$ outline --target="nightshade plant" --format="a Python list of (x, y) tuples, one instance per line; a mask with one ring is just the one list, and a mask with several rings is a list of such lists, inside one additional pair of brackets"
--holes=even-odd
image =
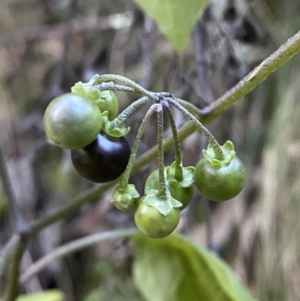
[[(45, 130), (48, 137), (54, 144), (63, 148), (71, 149), (71, 156), (74, 167), (82, 177), (94, 182), (101, 183), (113, 181), (121, 176), (119, 185), (115, 190), (111, 200), (117, 208), (124, 211), (135, 208), (135, 223), (142, 233), (155, 238), (162, 238), (167, 236), (175, 230), (179, 222), (180, 210), (188, 206), (193, 194), (194, 177), (196, 186), (205, 197), (215, 201), (224, 201), (235, 197), (242, 189), (245, 183), (246, 175), (245, 168), (241, 160), (237, 157), (232, 142), (228, 141), (221, 147), (214, 137), (197, 118), (198, 109), (191, 104), (183, 100), (175, 98), (172, 94), (165, 92), (152, 92), (148, 91), (129, 79), (116, 75), (104, 74), (106, 75), (96, 75), (87, 83), (79, 82), (71, 89), (72, 93), (62, 95), (51, 102), (46, 110), (44, 117)], [(140, 196), (133, 184), (129, 184), (129, 179), (145, 126), (153, 114), (157, 114), (157, 125), (158, 169), (151, 174), (145, 184), (144, 195)], [(173, 116), (173, 108), (177, 109), (187, 118), (192, 121), (194, 125), (206, 138), (208, 142), (208, 150), (203, 150), (204, 156), (195, 167), (191, 166), (183, 167), (179, 138)], [(125, 136), (130, 129), (125, 126), (126, 120), (140, 106), (149, 102), (151, 104), (139, 128), (131, 151)], [(171, 128), (175, 152), (174, 162), (169, 166), (164, 165), (163, 129), (164, 123), (164, 111)], [(118, 115), (119, 103), (113, 91), (122, 91), (134, 93), (141, 96)], [(122, 85), (115, 84), (118, 80)]]
[[(72, 89), (72, 93), (80, 96), (86, 99), (86, 96), (76, 92), (76, 87), (92, 88), (92, 90), (134, 92), (142, 97), (122, 112), (119, 116), (112, 120), (109, 118), (109, 112), (101, 112), (101, 106), (96, 103), (101, 114), (102, 123), (101, 130), (111, 136), (118, 137), (125, 136), (129, 129), (125, 127), (124, 120), (140, 106), (149, 101), (153, 102), (140, 127), (127, 165), (119, 184), (112, 197), (113, 201), (118, 209), (126, 210), (137, 205), (137, 200), (141, 199), (133, 185), (128, 183), (130, 172), (135, 172), (155, 158), (159, 157), (159, 183), (157, 192), (153, 197), (151, 187), (146, 190), (147, 197), (143, 198), (142, 204), (155, 201), (160, 198), (165, 199), (155, 203), (163, 205), (156, 209), (176, 208), (182, 202), (174, 200), (167, 188), (169, 179), (164, 179), (164, 172), (162, 150), (170, 150), (173, 146), (172, 138), (166, 138), (163, 142), (159, 141), (158, 148), (154, 147), (141, 156), (132, 164), (134, 160), (139, 141), (146, 123), (153, 112), (159, 113), (162, 109), (167, 110), (169, 106), (179, 107), (194, 122), (188, 122), (178, 130), (178, 141), (181, 141), (194, 132), (196, 128), (203, 128), (199, 121), (205, 124), (209, 123), (247, 94), (283, 64), (289, 60), (300, 51), (300, 30), (275, 52), (265, 60), (235, 86), (210, 105), (200, 110), (188, 103), (175, 98), (168, 93), (152, 93), (142, 88), (124, 77), (110, 75), (93, 77), (93, 81), (86, 84), (79, 83)], [(9, 201), (11, 214), (14, 221), (14, 233), (0, 251), (0, 275), (7, 269), (7, 282), (5, 286), (4, 301), (13, 301), (19, 296), (19, 283), (22, 284), (54, 260), (102, 241), (119, 238), (129, 237), (136, 234), (136, 230), (129, 230), (125, 229), (92, 235), (71, 242), (60, 247), (33, 264), (24, 274), (20, 276), (20, 264), (28, 244), (37, 233), (49, 226), (65, 218), (79, 209), (85, 204), (96, 199), (105, 191), (118, 181), (109, 182), (92, 188), (76, 198), (71, 202), (51, 212), (47, 212), (32, 222), (25, 222), (16, 205), (16, 199), (10, 183), (3, 154), (0, 147), (0, 173), (5, 195)], [(218, 161), (222, 162), (224, 154), (221, 147), (212, 139), (208, 139)], [(173, 134), (175, 149), (178, 149), (179, 143), (176, 142), (177, 136)], [(175, 177), (180, 180), (180, 168), (185, 169), (179, 164), (177, 168), (179, 175)], [(87, 144), (92, 143), (98, 134), (89, 138)], [(106, 100), (101, 97), (96, 97), (100, 103)], [(178, 151), (175, 160), (175, 170), (178, 157)], [(215, 262), (210, 254), (210, 263)], [(215, 270), (216, 265), (214, 264), (210, 271)], [(114, 84), (119, 81), (125, 85)], [(222, 282), (225, 274), (221, 273)], [(153, 240), (159, 243), (163, 240)], [(205, 285), (200, 291), (205, 291)], [(232, 280), (228, 281), (235, 286)], [(240, 291), (238, 285), (236, 290)], [(144, 278), (140, 277), (143, 283)], [(115, 116), (112, 112), (110, 116)]]

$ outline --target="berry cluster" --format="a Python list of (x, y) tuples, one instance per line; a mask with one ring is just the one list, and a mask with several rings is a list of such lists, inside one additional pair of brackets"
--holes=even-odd
[[(80, 82), (73, 86), (70, 93), (62, 95), (54, 99), (47, 107), (44, 117), (45, 132), (49, 139), (57, 146), (71, 150), (71, 157), (74, 167), (80, 175), (89, 180), (98, 183), (103, 183), (115, 180), (120, 177), (120, 181), (112, 196), (111, 200), (117, 208), (124, 211), (135, 208), (135, 222), (140, 231), (151, 237), (158, 238), (164, 237), (172, 233), (178, 225), (180, 217), (180, 210), (187, 207), (192, 198), (194, 184), (204, 196), (211, 200), (218, 201), (228, 200), (236, 196), (242, 189), (245, 183), (246, 174), (244, 165), (235, 153), (233, 144), (229, 140), (221, 147), (213, 136), (201, 123), (196, 117), (198, 109), (185, 101), (176, 98), (168, 92), (156, 93), (148, 91), (127, 78), (115, 75), (96, 75), (87, 83)], [(140, 141), (146, 125), (154, 112), (157, 116), (158, 169), (152, 172), (147, 179), (145, 185), (144, 194), (142, 198), (133, 185), (128, 183)], [(209, 142), (207, 150), (203, 150), (203, 157), (196, 166), (183, 167), (182, 163), (180, 145), (176, 127), (173, 117), (172, 107), (176, 108), (192, 121), (198, 130), (203, 133)], [(131, 130), (125, 127), (125, 123), (129, 116), (139, 107), (152, 100), (152, 102), (138, 130), (132, 149), (124, 136)], [(163, 132), (164, 116), (168, 119), (172, 132), (175, 151), (175, 161), (169, 166), (164, 166)], [(113, 91), (121, 91), (137, 93), (141, 97), (119, 114), (119, 102)], [(114, 84), (117, 80), (124, 85)]]

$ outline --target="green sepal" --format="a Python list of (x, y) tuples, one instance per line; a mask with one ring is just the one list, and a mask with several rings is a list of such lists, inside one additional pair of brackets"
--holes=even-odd
[(87, 83), (84, 83), (80, 81), (75, 84), (75, 85), (71, 87), (71, 91), (72, 93), (89, 99), (92, 101), (96, 101), (100, 99), (101, 97), (101, 91), (100, 91), (90, 83), (91, 81)]
[(102, 92), (95, 87), (90, 83), (91, 81), (87, 83), (84, 83), (80, 81), (81, 82), (76, 83), (72, 88), (71, 86), (71, 91), (72, 93), (83, 97), (92, 101), (96, 103), (99, 108), (101, 108), (103, 103), (104, 103), (104, 100), (102, 96)]
[(95, 83), (94, 77), (87, 83), (79, 82), (74, 85), (71, 89), (71, 92), (82, 97), (90, 100), (95, 103), (102, 112), (105, 111), (106, 106), (107, 108), (107, 103), (110, 98), (115, 98), (115, 109), (111, 113), (110, 119), (114, 118), (118, 115), (119, 107), (117, 98), (113, 91), (108, 90), (102, 91), (100, 91), (97, 87), (93, 86), (96, 84)]
[(115, 190), (112, 196), (111, 202), (119, 209), (125, 211), (131, 209), (137, 202), (140, 197), (140, 195), (133, 184), (127, 184), (126, 188), (118, 186)]
[(179, 166), (180, 169), (181, 167), (182, 173), (182, 179), (180, 179), (176, 178), (176, 173), (177, 163), (174, 161), (167, 169), (167, 175), (166, 180), (169, 182), (170, 186), (174, 187), (174, 188), (178, 185), (179, 185), (184, 188), (190, 187), (193, 186), (194, 182), (194, 175), (195, 167), (191, 166), (185, 167)]
[(167, 197), (165, 198), (160, 197), (156, 194), (158, 194), (158, 190), (153, 189), (149, 187), (146, 187), (145, 192), (146, 194), (143, 200), (143, 203), (148, 204), (146, 205), (152, 206), (158, 209), (159, 212), (165, 216), (166, 216), (170, 213), (173, 208), (180, 208), (183, 204), (172, 197), (168, 188), (166, 188), (166, 191)]
[(220, 167), (229, 165), (236, 155), (236, 152), (234, 151), (234, 147), (233, 143), (229, 140), (227, 140), (221, 147), (224, 157), (222, 160), (217, 159), (216, 156), (214, 149), (211, 143), (208, 144), (208, 146), (207, 150), (203, 150), (203, 154), (205, 159), (209, 161), (212, 165), (216, 167)]
[(126, 135), (130, 131), (130, 127), (125, 127), (124, 123), (120, 125), (117, 127), (114, 126), (114, 121), (110, 121), (108, 118), (108, 111), (104, 111), (102, 114), (103, 125), (102, 126), (102, 130), (109, 135), (113, 137), (122, 137)]

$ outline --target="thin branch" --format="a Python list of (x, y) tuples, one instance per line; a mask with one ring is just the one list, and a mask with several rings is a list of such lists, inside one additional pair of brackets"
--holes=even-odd
[(116, 230), (93, 234), (73, 241), (66, 244), (57, 248), (52, 252), (43, 257), (30, 266), (26, 271), (20, 278), (20, 282), (23, 284), (43, 269), (50, 263), (57, 259), (61, 258), (78, 251), (96, 244), (103, 241), (115, 239), (120, 238), (125, 238), (133, 236), (138, 234), (139, 232), (135, 227), (134, 229)]

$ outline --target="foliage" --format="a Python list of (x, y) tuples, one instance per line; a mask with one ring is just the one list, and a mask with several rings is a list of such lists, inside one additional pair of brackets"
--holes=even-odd
[(142, 0), (134, 0), (139, 4), (143, 10), (149, 14), (157, 23), (162, 31), (167, 37), (176, 51), (180, 53), (184, 51), (195, 23), (209, 2), (209, 0), (192, 0), (188, 1), (176, 0), (158, 0), (154, 1)]
[(230, 269), (224, 262), (213, 253), (208, 251), (206, 248), (196, 245), (186, 238), (179, 235), (172, 235), (162, 240), (151, 239), (140, 235), (133, 238), (135, 242), (135, 259), (133, 267), (133, 274), (136, 285), (143, 294), (147, 301), (183, 301), (187, 300), (192, 301), (204, 300), (225, 301), (255, 301), (242, 286)]

